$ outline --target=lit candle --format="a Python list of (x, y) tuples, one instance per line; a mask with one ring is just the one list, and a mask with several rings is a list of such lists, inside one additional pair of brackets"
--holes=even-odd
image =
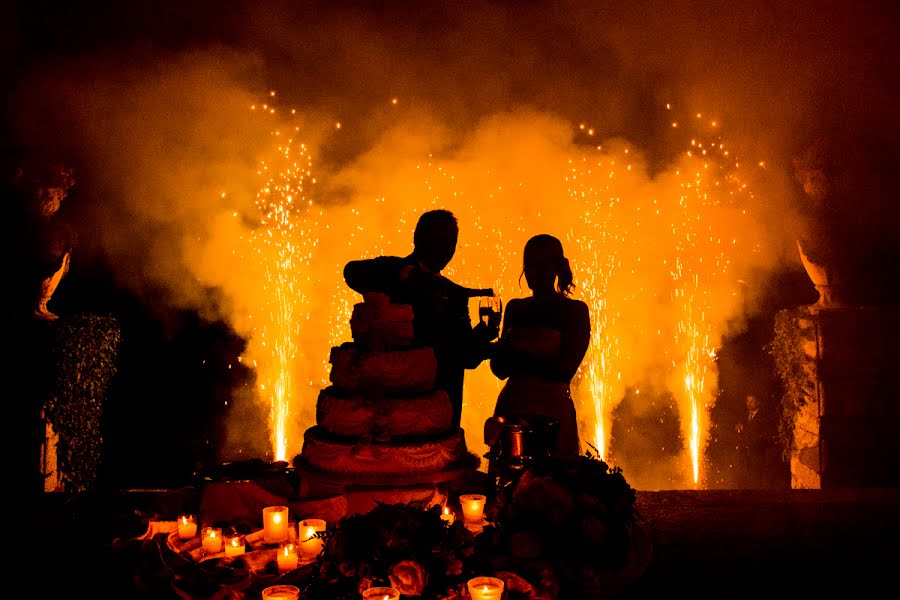
[(181, 515), (178, 519), (178, 523), (177, 527), (178, 531), (178, 535), (180, 539), (190, 539), (197, 535), (197, 525), (196, 518), (192, 515)]
[(464, 522), (468, 524), (479, 525), (483, 522), (483, 514), (486, 496), (477, 494), (460, 495), (460, 501), (463, 514)]
[(298, 587), (290, 585), (276, 585), (265, 588), (262, 592), (262, 596), (263, 600), (298, 600), (300, 591)]
[(298, 568), (299, 558), (298, 548), (296, 544), (289, 542), (285, 542), (280, 545), (277, 556), (277, 563), (279, 572), (284, 573)]
[(288, 507), (284, 506), (271, 506), (263, 509), (263, 541), (266, 543), (279, 543), (287, 540), (289, 536), (288, 531)]
[(362, 599), (383, 600), (399, 600), (400, 596), (400, 592), (396, 589), (391, 587), (371, 587), (362, 592)]
[(244, 554), (245, 550), (245, 539), (239, 534), (233, 534), (235, 535), (225, 536), (224, 541), (225, 557), (232, 557)]
[(450, 511), (449, 507), (445, 506), (444, 507), (441, 515), (441, 519), (451, 525), (455, 520), (455, 514)]
[(321, 552), (324, 547), (324, 541), (314, 536), (319, 532), (324, 532), (326, 529), (326, 522), (321, 519), (305, 519), (300, 522), (298, 530), (301, 554), (306, 558), (314, 558)]
[(468, 589), (472, 600), (501, 600), (504, 590), (504, 583), (501, 579), (490, 577), (476, 577), (468, 581)]
[(205, 527), (202, 531), (202, 550), (208, 554), (215, 554), (222, 551), (223, 543), (222, 532), (221, 528)]

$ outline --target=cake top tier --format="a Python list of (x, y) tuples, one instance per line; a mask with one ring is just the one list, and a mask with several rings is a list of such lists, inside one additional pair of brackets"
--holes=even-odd
[(412, 344), (414, 332), (413, 325), (414, 313), (411, 305), (391, 303), (387, 295), (379, 293), (369, 293), (364, 296), (364, 302), (355, 304), (350, 322), (354, 343), (371, 351), (388, 351), (392, 349), (407, 347)]

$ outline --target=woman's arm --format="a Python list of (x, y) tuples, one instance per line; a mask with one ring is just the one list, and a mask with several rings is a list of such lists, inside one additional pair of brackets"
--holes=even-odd
[(561, 350), (556, 366), (560, 376), (563, 380), (570, 381), (574, 377), (584, 358), (590, 343), (591, 333), (590, 313), (588, 307), (584, 302), (573, 300), (569, 303), (571, 314), (567, 315), (565, 328), (563, 332)]
[(508, 340), (509, 331), (517, 322), (520, 303), (519, 299), (513, 299), (508, 302), (503, 318), (501, 333), (499, 340), (493, 344), (493, 351), (491, 355), (490, 364), (491, 370), (495, 376), (502, 380), (507, 378), (511, 373), (512, 364), (514, 356), (509, 347)]

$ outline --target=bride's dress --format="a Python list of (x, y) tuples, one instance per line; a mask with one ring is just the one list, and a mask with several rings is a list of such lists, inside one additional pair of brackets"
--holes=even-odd
[[(494, 415), (508, 417), (521, 414), (546, 416), (557, 419), (560, 425), (557, 445), (554, 454), (566, 456), (575, 456), (580, 454), (575, 408), (571, 395), (569, 382), (555, 381), (542, 377), (536, 373), (513, 373), (507, 380), (499, 395)], [(532, 360), (551, 359), (560, 353), (562, 336), (560, 330), (549, 327), (516, 327), (506, 332), (504, 343), (512, 350), (518, 353), (527, 354)]]

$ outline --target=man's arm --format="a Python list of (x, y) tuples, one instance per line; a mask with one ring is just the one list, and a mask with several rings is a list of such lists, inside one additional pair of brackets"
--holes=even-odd
[(401, 272), (406, 263), (405, 259), (397, 257), (384, 256), (375, 258), (352, 261), (345, 265), (343, 273), (345, 281), (350, 288), (361, 294), (372, 292), (379, 292), (394, 295), (401, 281)]

